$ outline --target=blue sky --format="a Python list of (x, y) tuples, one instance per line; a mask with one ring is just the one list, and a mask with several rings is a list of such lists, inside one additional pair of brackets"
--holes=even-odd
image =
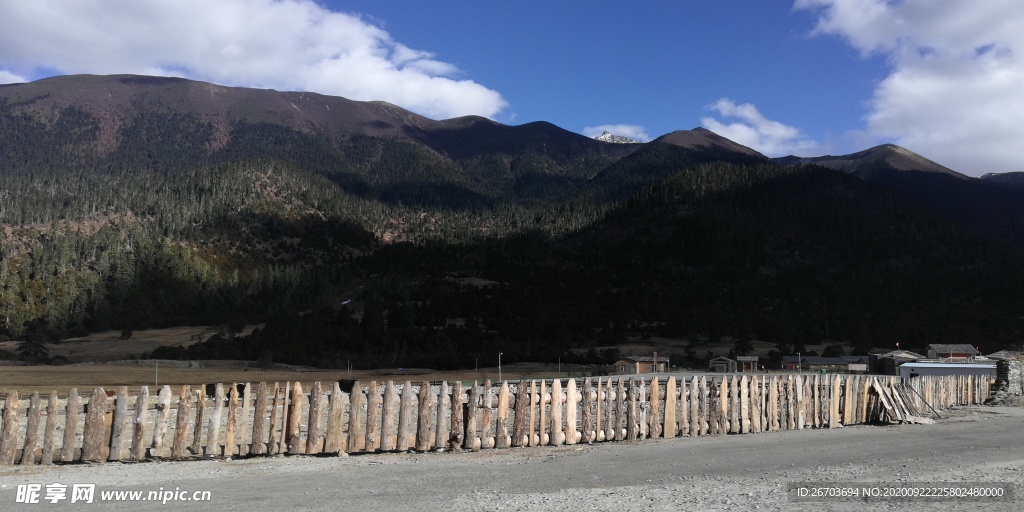
[(362, 100), (386, 100), (436, 119), (477, 113), (511, 125), (542, 120), (591, 136), (606, 128), (615, 133), (645, 140), (676, 130), (703, 126), (771, 156), (845, 154), (892, 141), (966, 174), (1024, 170), (1024, 153), (1016, 149), (1024, 138), (1024, 1), (892, 0), (699, 1), (560, 1), (216, 0), (0, 0), (0, 83), (32, 80), (61, 73), (134, 73), (182, 76), (221, 84), (312, 91)]

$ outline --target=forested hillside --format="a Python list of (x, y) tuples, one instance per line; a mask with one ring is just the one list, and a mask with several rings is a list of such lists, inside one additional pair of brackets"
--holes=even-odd
[[(705, 130), (677, 132), (643, 145), (596, 142), (544, 122), (508, 127), (479, 117), (435, 122), (384, 103), (363, 103), (308, 94), (226, 88), (181, 80), (138, 77), (68, 77), (0, 88), (0, 338), (47, 342), (107, 329), (131, 330), (188, 324), (228, 324), (227, 333), (186, 349), (162, 348), (154, 357), (257, 359), (340, 367), (355, 359), (363, 366), (469, 367), (475, 358), (502, 351), (507, 360), (602, 362), (617, 355), (603, 350), (629, 338), (659, 335), (688, 341), (689, 358), (703, 357), (702, 344), (720, 339), (772, 341), (781, 355), (828, 340), (862, 353), (873, 347), (918, 347), (937, 342), (972, 343), (989, 352), (1024, 341), (1024, 271), (1018, 239), (1007, 233), (1018, 217), (992, 219), (1001, 229), (983, 229), (972, 216), (947, 215), (927, 191), (952, 189), (927, 185), (909, 199), (907, 188), (797, 161), (786, 167)], [(247, 338), (233, 335), (232, 330), (250, 322), (267, 324)], [(1012, 189), (1005, 186), (996, 205), (1014, 215)]]

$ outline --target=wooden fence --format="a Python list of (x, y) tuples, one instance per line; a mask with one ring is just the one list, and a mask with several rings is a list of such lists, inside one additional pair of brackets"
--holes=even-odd
[(316, 381), (307, 393), (300, 382), (248, 385), (183, 386), (176, 391), (166, 385), (153, 397), (145, 387), (133, 397), (124, 386), (112, 397), (99, 387), (83, 397), (74, 389), (65, 398), (52, 391), (45, 399), (36, 391), (25, 401), (12, 391), (4, 398), (0, 444), (0, 465), (66, 462), (251, 456), (277, 454), (341, 454), (365, 452), (498, 449), (516, 447), (753, 433), (810, 428), (828, 428), (881, 421), (912, 421), (929, 410), (981, 403), (987, 398), (992, 379), (984, 376), (917, 377), (907, 384), (896, 377), (861, 375), (710, 375), (679, 381), (672, 377), (647, 383), (638, 379), (530, 380), (492, 384), (432, 383), (357, 382), (348, 394), (335, 383), (326, 388)]

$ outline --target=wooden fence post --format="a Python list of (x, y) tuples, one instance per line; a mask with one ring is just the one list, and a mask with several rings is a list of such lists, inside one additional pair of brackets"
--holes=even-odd
[(509, 411), (510, 393), (507, 381), (503, 381), (499, 390), (498, 396), (495, 433), (495, 448), (509, 448), (511, 443), (511, 438), (509, 426)]
[[(175, 429), (172, 445), (171, 457), (175, 459), (183, 459), (186, 455), (186, 444), (190, 424), (189, 419), (190, 411), (191, 391), (189, 385), (184, 385), (181, 390), (178, 402)], [(84, 446), (83, 448), (83, 457), (84, 455)]]
[[(266, 429), (265, 429), (268, 401), (270, 400), (268, 388), (266, 382), (259, 382), (257, 389), (254, 407), (250, 451), (252, 454), (261, 455), (267, 452), (268, 443), (265, 435)], [(270, 414), (271, 422), (274, 415), (274, 406), (272, 401), (270, 404), (271, 409)]]
[(369, 409), (367, 397), (363, 392), (361, 381), (355, 381), (352, 388), (350, 396), (350, 408), (348, 434), (347, 451), (352, 453), (366, 451), (366, 432), (368, 411)]
[(58, 407), (59, 398), (55, 390), (51, 390), (48, 398), (46, 412), (46, 423), (43, 444), (40, 461), (40, 465), (48, 465), (52, 463), (56, 449), (56, 434)]
[(751, 377), (750, 390), (750, 401), (751, 431), (754, 433), (762, 433), (761, 409), (760, 405), (761, 401), (761, 379), (757, 374)]
[(63, 440), (61, 448), (60, 460), (64, 462), (72, 462), (75, 458), (77, 431), (79, 420), (80, 397), (76, 388), (72, 388), (69, 393), (65, 409), (65, 420)]
[(5, 399), (5, 404), (2, 418), (2, 437), (0, 437), (0, 465), (14, 465), (15, 462), (19, 429), (19, 420), (20, 398), (18, 392), (15, 390), (8, 393)]
[(481, 440), (478, 431), (478, 416), (480, 416), (480, 410), (482, 403), (483, 388), (474, 381), (473, 385), (469, 391), (468, 404), (465, 421), (466, 427), (465, 426), (464, 448), (468, 450), (477, 451), (481, 450)]
[(127, 427), (128, 415), (128, 399), (126, 386), (121, 386), (116, 397), (114, 416), (111, 431), (109, 456), (107, 460), (112, 461), (117, 461), (123, 459), (123, 450)]
[[(439, 391), (436, 421), (436, 434), (434, 446), (439, 450), (445, 449), (448, 445), (451, 433), (452, 422), (451, 419), (454, 409), (451, 392), (447, 381), (442, 381)], [(461, 402), (459, 406), (461, 411)]]
[(383, 451), (392, 451), (396, 449), (398, 437), (398, 426), (400, 401), (394, 382), (390, 379), (386, 385), (383, 398), (382, 413), (382, 423), (380, 449)]
[(39, 432), (41, 425), (41, 413), (42, 409), (41, 402), (38, 391), (34, 391), (31, 396), (26, 427), (25, 441), (20, 462), (21, 465), (27, 465), (34, 464), (36, 460), (36, 452), (39, 448)]
[(463, 444), (465, 435), (464, 430), (465, 426), (464, 421), (464, 407), (462, 399), (463, 391), (463, 387), (462, 382), (457, 380), (454, 384), (451, 400), (451, 421), (449, 431), (449, 438), (447, 441), (450, 451), (460, 451)]
[(143, 386), (135, 402), (135, 407), (133, 419), (133, 432), (130, 453), (130, 458), (137, 461), (144, 460), (146, 455), (145, 436), (146, 416), (147, 418), (149, 395), (148, 386)]
[(515, 396), (514, 409), (514, 418), (511, 447), (520, 447), (529, 446), (527, 426), (528, 415), (527, 408), (531, 403), (532, 399), (525, 379), (521, 379), (518, 383)]
[(420, 384), (418, 408), (418, 423), (417, 427), (415, 449), (421, 452), (429, 451), (433, 446), (433, 442), (435, 438), (432, 434), (431, 423), (436, 417), (436, 412), (437, 400), (432, 388), (431, 383), (427, 381), (424, 381)]
[(381, 408), (383, 404), (383, 399), (377, 385), (376, 381), (372, 380), (368, 383), (366, 421), (365, 450), (369, 452), (377, 452), (381, 447), (381, 420)]
[(173, 393), (169, 385), (164, 385), (159, 392), (156, 407), (157, 414), (154, 421), (154, 430), (150, 453), (150, 457), (161, 457), (165, 456), (165, 439), (168, 426), (170, 422), (170, 405), (171, 397)]
[(251, 430), (249, 421), (251, 406), (251, 392), (252, 386), (251, 382), (246, 382), (242, 393), (240, 411), (240, 423), (238, 429), (240, 437), (238, 441), (238, 452), (239, 456), (248, 456), (250, 449), (250, 440), (246, 438), (251, 436)]
[(305, 441), (301, 435), (301, 420), (304, 396), (301, 383), (297, 381), (292, 385), (290, 403), (288, 409), (288, 416), (286, 437), (287, 439), (287, 448), (289, 454), (300, 454), (305, 453), (306, 445)]
[(319, 381), (315, 381), (312, 385), (310, 392), (305, 453), (308, 454), (318, 454), (323, 452), (324, 442), (324, 434), (321, 425), (322, 421), (323, 395), (322, 385)]
[(215, 384), (214, 405), (208, 430), (207, 441), (204, 448), (204, 453), (207, 458), (214, 457), (218, 457), (221, 455), (219, 443), (221, 418), (223, 414), (224, 402), (224, 388), (222, 383)]
[(551, 440), (551, 436), (547, 433), (548, 431), (546, 408), (545, 406), (552, 403), (551, 394), (547, 392), (546, 381), (541, 378), (539, 394), (540, 395), (539, 406), (539, 421), (538, 425), (539, 445), (544, 446), (549, 444)]
[(580, 403), (580, 395), (577, 390), (576, 382), (576, 378), (570, 378), (567, 382), (565, 396), (564, 413), (565, 421), (564, 428), (565, 444), (570, 445), (576, 444), (581, 438), (577, 422), (577, 404)]
[[(102, 458), (103, 446), (108, 439), (106, 430), (105, 417), (107, 410), (107, 396), (103, 389), (95, 388), (91, 395), (85, 420), (83, 446), (82, 461), (99, 462)], [(8, 431), (5, 427), (5, 436)]]
[(349, 395), (341, 390), (339, 382), (335, 381), (330, 395), (329, 404), (328, 420), (324, 451), (326, 453), (341, 455), (347, 455), (347, 438), (344, 431), (344, 418), (346, 410), (351, 410), (350, 406)]
[(398, 422), (398, 429), (397, 450), (402, 451), (408, 451), (411, 447), (415, 446), (415, 431), (417, 424), (417, 419), (414, 411), (417, 401), (416, 394), (411, 385), (411, 381), (407, 380), (403, 386), (399, 404), (400, 408)]
[(238, 386), (237, 382), (232, 382), (228, 394), (228, 412), (225, 431), (225, 439), (223, 455), (226, 458), (233, 458), (238, 451), (236, 438), (238, 434), (238, 411), (239, 407), (238, 400)]

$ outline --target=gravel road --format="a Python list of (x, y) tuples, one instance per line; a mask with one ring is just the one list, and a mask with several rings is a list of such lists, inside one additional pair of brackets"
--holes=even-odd
[[(516, 511), (808, 510), (972, 510), (1020, 510), (1024, 495), (1024, 408), (1008, 407), (959, 408), (954, 415), (933, 425), (856, 426), (833, 430), (813, 430), (560, 447), (481, 451), (476, 453), (378, 454), (346, 457), (284, 457), (215, 461), (85, 464), (0, 468), (0, 510), (88, 509), (277, 511), (281, 509), (383, 511), (399, 510)], [(862, 500), (797, 502), (786, 493), (787, 483), (821, 484), (829, 482), (918, 483), (934, 485), (940, 482), (990, 484), (1002, 482), (1011, 483), (1015, 501), (981, 501), (977, 498), (948, 498), (935, 501)], [(101, 501), (102, 491), (161, 490), (210, 491), (211, 501), (131, 502)], [(53, 505), (45, 500), (46, 484), (97, 484), (93, 504), (70, 503), (69, 497)], [(18, 484), (43, 484), (39, 504), (17, 503)]]

